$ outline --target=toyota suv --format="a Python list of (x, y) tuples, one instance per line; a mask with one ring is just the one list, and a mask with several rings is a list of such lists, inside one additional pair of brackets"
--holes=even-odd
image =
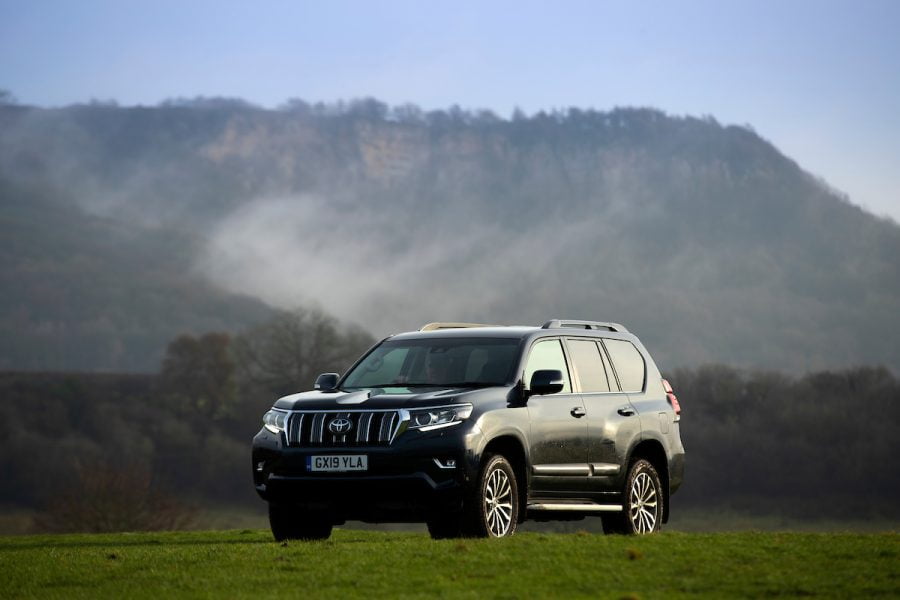
[(323, 539), (347, 519), (371, 522), (425, 522), (432, 538), (510, 536), (524, 520), (578, 519), (600, 515), (605, 533), (643, 534), (657, 531), (669, 518), (669, 497), (681, 486), (684, 464), (678, 399), (639, 340), (618, 323), (550, 320), (539, 327), (490, 326), (460, 323), (432, 323), (415, 332), (392, 335), (374, 346), (342, 376), (329, 372), (318, 377), (314, 390), (281, 397), (263, 417), (263, 427), (253, 440), (252, 465), (256, 491), (267, 502), (274, 539)]

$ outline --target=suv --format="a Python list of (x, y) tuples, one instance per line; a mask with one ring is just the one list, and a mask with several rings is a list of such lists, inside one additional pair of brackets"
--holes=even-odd
[(253, 440), (252, 463), (256, 491), (267, 502), (274, 539), (323, 539), (348, 519), (370, 522), (424, 522), (433, 539), (463, 536), (509, 537), (524, 520), (578, 519), (599, 514), (605, 532), (641, 534), (657, 531), (669, 518), (669, 498), (683, 482), (684, 452), (679, 433), (680, 408), (674, 393), (639, 340), (618, 323), (552, 320), (539, 327), (503, 327), (456, 323), (431, 323), (418, 331), (390, 336), (373, 347), (341, 377), (333, 373), (319, 375), (313, 391), (281, 397), (263, 418), (264, 426)]

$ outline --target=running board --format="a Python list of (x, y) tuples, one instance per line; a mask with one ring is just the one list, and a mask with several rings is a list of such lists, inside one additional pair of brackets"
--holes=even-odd
[(566, 511), (589, 512), (620, 512), (624, 509), (621, 505), (607, 504), (585, 503), (581, 504), (577, 503), (536, 503), (527, 505), (527, 510), (540, 511)]

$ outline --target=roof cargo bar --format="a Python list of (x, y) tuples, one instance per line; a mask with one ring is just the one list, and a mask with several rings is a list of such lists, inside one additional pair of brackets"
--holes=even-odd
[(609, 322), (584, 321), (578, 320), (551, 320), (544, 323), (541, 328), (544, 329), (570, 328), (578, 329), (603, 330), (615, 332), (628, 333), (628, 330), (621, 324)]
[(431, 331), (445, 329), (468, 328), (491, 327), (500, 327), (496, 325), (457, 322), (433, 322), (425, 325), (420, 328), (419, 331)]

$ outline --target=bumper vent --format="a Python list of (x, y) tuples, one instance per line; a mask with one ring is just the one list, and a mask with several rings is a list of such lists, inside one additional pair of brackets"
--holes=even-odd
[[(391, 443), (399, 430), (402, 422), (398, 411), (380, 411), (332, 412), (311, 411), (307, 412), (293, 412), (289, 414), (285, 431), (288, 447), (342, 447), (369, 446), (386, 446)], [(328, 427), (337, 421), (345, 427)], [(345, 426), (349, 420), (350, 426)]]

